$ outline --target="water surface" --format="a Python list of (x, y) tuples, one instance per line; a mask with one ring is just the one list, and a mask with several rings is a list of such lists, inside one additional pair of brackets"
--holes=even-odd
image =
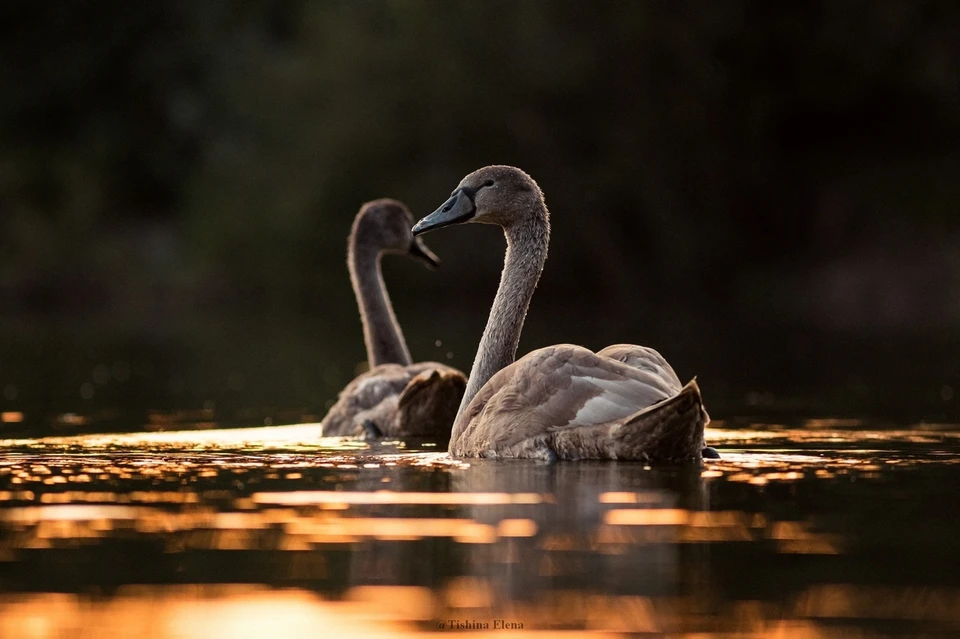
[(597, 633), (605, 637), (641, 633), (711, 636), (949, 636), (960, 631), (960, 553), (956, 543), (960, 428), (929, 425), (880, 430), (860, 421), (818, 421), (795, 424), (715, 423), (706, 437), (724, 456), (701, 466), (655, 467), (626, 462), (548, 463), (449, 459), (437, 443), (370, 442), (319, 438), (317, 424), (263, 428), (6, 440), (0, 454), (0, 637), (229, 637), (368, 636), (493, 632), (516, 636)]

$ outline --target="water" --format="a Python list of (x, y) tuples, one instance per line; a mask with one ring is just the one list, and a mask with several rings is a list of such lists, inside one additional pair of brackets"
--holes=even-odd
[(319, 438), (316, 423), (267, 428), (4, 440), (0, 457), (0, 637), (227, 637), (372, 636), (494, 632), (499, 636), (553, 636), (560, 632), (609, 637), (637, 633), (692, 634), (699, 636), (947, 636), (960, 632), (960, 551), (956, 542), (960, 428), (926, 426), (884, 431), (859, 421), (814, 421), (788, 426), (716, 421), (706, 437), (724, 456), (699, 466), (660, 468), (634, 463), (541, 463), (450, 460), (435, 443), (375, 443)]

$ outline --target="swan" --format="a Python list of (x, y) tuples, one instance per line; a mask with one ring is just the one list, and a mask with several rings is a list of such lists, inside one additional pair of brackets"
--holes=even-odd
[(595, 353), (579, 345), (563, 344), (538, 349), (515, 361), (522, 325), (547, 256), (550, 231), (549, 215), (541, 189), (529, 175), (514, 166), (486, 166), (466, 176), (440, 208), (420, 220), (412, 229), (414, 235), (463, 222), (501, 225), (508, 243), (501, 279), (452, 430), (449, 453), (457, 457), (526, 458), (547, 460), (616, 459), (673, 462), (713, 455), (704, 446), (704, 428), (709, 420), (695, 379), (683, 386), (673, 369), (655, 349), (621, 343)]
[(384, 253), (400, 253), (422, 260), (433, 267), (440, 261), (410, 230), (414, 218), (405, 205), (393, 199), (381, 199), (364, 204), (355, 218), (348, 241), (348, 269), (361, 316), (369, 370), (352, 380), (344, 389), (320, 424), (323, 436), (401, 437), (406, 436), (448, 436), (466, 383), (463, 373), (449, 366), (434, 362), (413, 363), (384, 284), (381, 269), (381, 258)]

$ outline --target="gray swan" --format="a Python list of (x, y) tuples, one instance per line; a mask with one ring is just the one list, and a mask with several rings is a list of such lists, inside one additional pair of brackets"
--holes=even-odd
[(381, 199), (364, 204), (355, 218), (348, 241), (348, 267), (362, 322), (369, 370), (348, 383), (321, 423), (323, 436), (406, 437), (448, 437), (466, 384), (464, 373), (437, 362), (413, 363), (384, 284), (381, 269), (381, 258), (384, 253), (400, 253), (420, 259), (433, 266), (438, 265), (438, 259), (410, 230), (414, 220), (408, 209), (397, 200)]
[(449, 451), (455, 457), (525, 458), (548, 460), (614, 459), (676, 462), (713, 455), (704, 446), (704, 426), (710, 422), (695, 380), (683, 386), (670, 365), (654, 349), (626, 344), (611, 346), (596, 353), (580, 346), (564, 344), (538, 349), (515, 361), (522, 325), (546, 259), (550, 233), (549, 214), (540, 188), (526, 172), (510, 166), (486, 166), (466, 176), (441, 208), (419, 221), (412, 230), (414, 235), (454, 224), (477, 222), (502, 226), (507, 242), (504, 270), (452, 430)]

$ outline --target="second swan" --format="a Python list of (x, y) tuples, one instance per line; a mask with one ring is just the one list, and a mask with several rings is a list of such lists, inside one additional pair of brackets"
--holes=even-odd
[(321, 428), (323, 436), (403, 437), (407, 436), (448, 437), (466, 382), (463, 372), (436, 362), (413, 363), (384, 285), (380, 264), (382, 255), (388, 252), (406, 254), (436, 266), (439, 260), (420, 240), (411, 235), (412, 215), (402, 203), (388, 198), (366, 203), (356, 216), (348, 242), (348, 266), (362, 321), (369, 369), (349, 383), (322, 421)]

